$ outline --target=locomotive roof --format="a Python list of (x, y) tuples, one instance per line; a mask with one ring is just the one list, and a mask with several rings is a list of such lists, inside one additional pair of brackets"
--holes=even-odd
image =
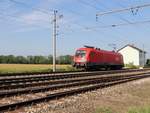
[(92, 51), (92, 50), (96, 51), (107, 52), (111, 53), (120, 54), (120, 53), (113, 51), (103, 50), (99, 48), (91, 48), (83, 47), (76, 50), (85, 50)]

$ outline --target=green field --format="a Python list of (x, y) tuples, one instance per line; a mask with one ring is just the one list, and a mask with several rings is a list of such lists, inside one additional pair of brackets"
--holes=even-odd
[[(26, 73), (31, 72), (51, 72), (52, 70), (52, 65), (44, 64), (0, 64), (0, 74), (7, 73), (24, 73), (28, 72)], [(75, 69), (70, 65), (57, 65), (56, 68), (57, 66), (57, 71), (70, 71)]]

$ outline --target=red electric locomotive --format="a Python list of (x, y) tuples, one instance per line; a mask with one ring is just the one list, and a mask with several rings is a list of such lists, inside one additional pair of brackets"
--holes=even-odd
[(101, 68), (110, 69), (121, 69), (123, 66), (124, 65), (123, 60), (123, 56), (119, 53), (112, 51), (101, 50), (101, 49), (88, 46), (83, 47), (85, 48), (81, 48), (77, 49), (76, 53), (75, 53), (73, 66), (77, 68), (92, 69), (97, 69)]

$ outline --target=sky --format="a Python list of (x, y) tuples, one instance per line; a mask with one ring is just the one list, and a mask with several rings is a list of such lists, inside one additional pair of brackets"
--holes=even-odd
[[(23, 56), (32, 55), (44, 55), (46, 56), (52, 54), (52, 42), (53, 20), (53, 10), (58, 10), (57, 17), (57, 56), (62, 55), (68, 54), (73, 55), (76, 49), (87, 45), (98, 47), (105, 50), (112, 50), (112, 44), (116, 45), (117, 49), (121, 48), (127, 44), (132, 44), (135, 46), (145, 50), (147, 52), (147, 56), (150, 57), (150, 22), (145, 23), (141, 24), (128, 24), (141, 21), (150, 21), (150, 7), (146, 7), (127, 11), (100, 16), (96, 20), (96, 14), (98, 13), (107, 12), (111, 10), (122, 9), (150, 3), (150, 0), (0, 0), (0, 55), (25, 55)], [(112, 27), (111, 25), (119, 25), (122, 24), (126, 24), (128, 25)]]

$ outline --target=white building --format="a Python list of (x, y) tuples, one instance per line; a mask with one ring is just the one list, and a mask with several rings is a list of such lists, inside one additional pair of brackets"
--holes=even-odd
[(132, 45), (127, 44), (129, 45), (127, 45), (117, 51), (123, 55), (124, 63), (124, 64), (128, 64), (132, 63), (133, 65), (140, 66), (144, 66), (146, 62), (146, 58), (145, 60), (146, 56), (146, 52), (141, 49), (138, 48)]

